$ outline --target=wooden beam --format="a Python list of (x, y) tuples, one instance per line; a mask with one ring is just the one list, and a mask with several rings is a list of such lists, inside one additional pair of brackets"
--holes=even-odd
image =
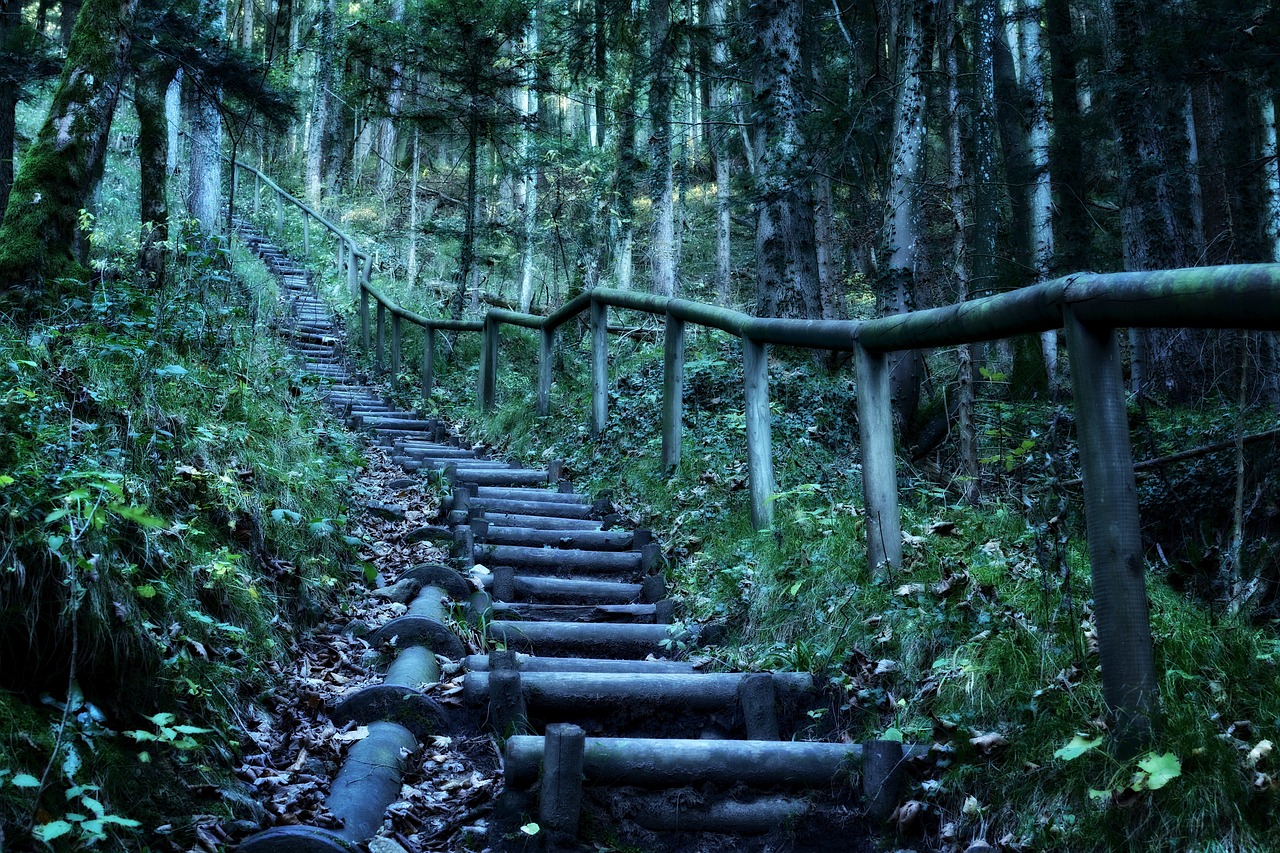
[(662, 465), (669, 470), (679, 467), (681, 458), (685, 348), (684, 344), (685, 322), (669, 314), (665, 317), (664, 350), (662, 443)]
[(752, 523), (756, 530), (771, 529), (773, 524), (773, 505), (774, 483), (771, 449), (771, 422), (769, 401), (767, 345), (743, 337), (745, 411), (749, 485)]
[(603, 432), (607, 424), (608, 414), (608, 363), (607, 306), (602, 301), (590, 300), (591, 331), (591, 380), (592, 384), (591, 407), (591, 431), (594, 436)]
[(553, 378), (555, 329), (544, 328), (539, 330), (539, 355), (538, 378), (536, 402), (536, 410), (538, 414), (544, 416), (549, 414), (550, 395)]
[(893, 431), (893, 419), (889, 375), (888, 355), (871, 351), (859, 344), (855, 344), (858, 408), (864, 503), (867, 515), (867, 553), (869, 566), (874, 574), (879, 575), (902, 567), (902, 537), (896, 478)]

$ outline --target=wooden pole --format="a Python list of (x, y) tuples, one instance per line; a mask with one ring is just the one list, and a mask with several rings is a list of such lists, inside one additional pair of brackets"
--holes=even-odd
[(354, 243), (348, 243), (347, 281), (351, 298), (355, 299), (360, 292), (359, 284), (360, 276), (360, 262), (356, 252)]
[(424, 327), (422, 378), (423, 395), (425, 400), (430, 400), (434, 382), (434, 361), (435, 339), (435, 329), (431, 327)]
[(304, 258), (309, 260), (310, 252), (310, 214), (304, 210), (303, 215)]
[(370, 328), (369, 301), (370, 297), (367, 291), (362, 290), (359, 299), (359, 311), (361, 327), (361, 339), (363, 351), (367, 355), (370, 349)]
[(478, 395), (479, 408), (486, 413), (493, 410), (496, 399), (496, 390), (499, 332), (500, 325), (496, 320), (486, 317), (483, 324), (481, 359)]
[(773, 504), (774, 482), (771, 449), (771, 426), (768, 379), (768, 357), (766, 345), (743, 337), (743, 360), (748, 471), (752, 524), (756, 530), (771, 529), (773, 521)]
[(902, 555), (902, 537), (895, 468), (892, 409), (889, 376), (889, 360), (887, 354), (870, 351), (855, 342), (858, 406), (864, 500), (867, 516), (867, 554), (870, 567), (876, 576), (901, 567)]
[(1103, 687), (1118, 751), (1123, 758), (1133, 755), (1151, 740), (1158, 696), (1139, 523), (1138, 504), (1118, 338), (1114, 329), (1086, 327), (1069, 308), (1064, 311), (1064, 325), (1070, 360), (1083, 481), (1087, 531)]
[(261, 196), (261, 176), (255, 171), (254, 196), (254, 203), (253, 207), (255, 217), (259, 216), (261, 204), (260, 200)]
[(401, 318), (399, 314), (395, 314), (392, 318), (391, 343), (391, 370), (393, 387), (398, 387), (398, 380), (401, 364), (401, 355), (402, 333)]
[(608, 417), (608, 357), (607, 304), (592, 299), (590, 309), (592, 338), (591, 351), (591, 379), (592, 383), (591, 410), (591, 431), (594, 436), (603, 432), (606, 426)]
[(681, 458), (683, 403), (684, 348), (685, 322), (669, 314), (665, 317), (664, 344), (663, 407), (662, 438), (662, 465), (669, 470), (678, 468)]
[(276, 193), (276, 209), (275, 213), (276, 231), (277, 237), (283, 237), (285, 220), (284, 205), (284, 201), (282, 193), (278, 191)]
[(385, 338), (385, 306), (380, 300), (377, 305), (376, 314), (376, 324), (375, 353), (374, 365), (375, 375), (381, 375), (383, 371), (383, 353)]
[(541, 328), (540, 335), (539, 360), (537, 394), (537, 414), (544, 416), (549, 414), (550, 393), (553, 380), (553, 372), (555, 329)]

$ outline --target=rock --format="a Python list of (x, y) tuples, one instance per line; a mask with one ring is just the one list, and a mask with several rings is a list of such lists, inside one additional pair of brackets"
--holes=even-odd
[(964, 853), (995, 853), (995, 848), (990, 845), (983, 840), (979, 839), (970, 844), (966, 849)]
[(411, 578), (405, 578), (391, 585), (372, 591), (372, 596), (394, 602), (404, 604), (410, 601), (417, 595), (421, 588), (421, 583)]
[(418, 481), (412, 478), (404, 477), (406, 478), (398, 478), (391, 481), (387, 484), (387, 488), (394, 490), (401, 490), (414, 487)]
[(347, 623), (342, 632), (357, 638), (368, 636), (373, 630), (370, 625), (363, 620), (359, 619), (354, 619)]
[(370, 853), (408, 853), (403, 847), (393, 840), (385, 837), (375, 837), (368, 842)]
[(392, 521), (403, 521), (406, 517), (407, 511), (407, 507), (400, 505), (390, 504), (386, 504), (378, 502), (370, 502), (365, 505), (368, 511), (379, 517)]
[(458, 848), (462, 850), (479, 851), (487, 848), (487, 826), (482, 823), (474, 826), (464, 826), (459, 829), (457, 835)]
[(407, 545), (429, 540), (445, 543), (452, 543), (454, 536), (453, 532), (449, 528), (433, 525), (428, 525), (416, 529), (405, 535), (404, 541)]

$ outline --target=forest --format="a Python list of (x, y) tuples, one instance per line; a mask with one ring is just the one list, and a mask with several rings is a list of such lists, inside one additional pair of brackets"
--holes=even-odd
[[(1280, 713), (1280, 5), (1259, 0), (0, 0), (0, 850), (569, 850), (1278, 851)], [(607, 750), (641, 765), (682, 753), (660, 738), (729, 744), (702, 777), (601, 783)], [(385, 675), (394, 722), (345, 710)], [(389, 766), (383, 801), (347, 784), (363, 761)], [(371, 626), (405, 619), (440, 627), (430, 641)], [(817, 783), (815, 749), (852, 749)], [(739, 742), (779, 744), (736, 765)]]

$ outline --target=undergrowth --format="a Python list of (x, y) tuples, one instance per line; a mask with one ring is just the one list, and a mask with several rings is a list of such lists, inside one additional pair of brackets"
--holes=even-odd
[(244, 252), (189, 239), (177, 241), (175, 269), (162, 290), (132, 276), (136, 235), (111, 233), (109, 209), (97, 221), (94, 282), (61, 284), (71, 296), (55, 315), (37, 327), (0, 326), (0, 620), (0, 824), (15, 849), (40, 839), (62, 850), (106, 842), (118, 849), (145, 849), (141, 839), (159, 831), (190, 847), (193, 815), (209, 812), (248, 816), (254, 807), (229, 775), (243, 732), (239, 709), (275, 684), (281, 660), (299, 630), (333, 604), (344, 585), (352, 547), (344, 540), (345, 490), (359, 457), (343, 432), (325, 421), (312, 384), (271, 332), (278, 297), (266, 268)]
[[(959, 483), (927, 458), (900, 470), (906, 549), (903, 569), (879, 577), (867, 567), (856, 427), (856, 396), (848, 370), (831, 373), (807, 357), (776, 351), (771, 366), (777, 530), (757, 533), (748, 518), (742, 397), (737, 342), (692, 329), (686, 356), (684, 454), (676, 472), (660, 469), (661, 350), (633, 338), (611, 340), (610, 424), (598, 437), (586, 427), (588, 345), (584, 327), (574, 321), (560, 331), (551, 416), (532, 415), (537, 346), (534, 335), (504, 327), (497, 411), (484, 418), (474, 408), (479, 336), (462, 334), (440, 352), (430, 401), (417, 391), (418, 335), (409, 331), (400, 383), (404, 402), (444, 416), (503, 453), (535, 466), (560, 457), (579, 491), (608, 491), (634, 523), (654, 528), (666, 548), (668, 578), (686, 621), (723, 621), (730, 630), (713, 663), (743, 669), (784, 668), (815, 672), (830, 686), (831, 707), (814, 717), (813, 736), (898, 738), (930, 749), (892, 824), (904, 844), (960, 850), (979, 837), (1015, 850), (1280, 850), (1271, 830), (1278, 815), (1272, 745), (1280, 735), (1280, 641), (1266, 605), (1235, 613), (1186, 579), (1215, 547), (1207, 528), (1229, 521), (1230, 502), (1219, 486), (1224, 460), (1216, 456), (1140, 479), (1146, 538), (1154, 547), (1148, 583), (1162, 704), (1159, 734), (1143, 753), (1121, 761), (1106, 746), (1107, 715), (1102, 695), (1074, 444), (1069, 409), (1002, 399), (1000, 373), (986, 374), (979, 427), (989, 498), (976, 508), (958, 501)], [(1235, 415), (1222, 406), (1214, 414), (1133, 410), (1134, 445), (1143, 456), (1169, 453), (1212, 439)], [(1199, 537), (1173, 537), (1167, 506), (1195, 501)], [(1274, 445), (1247, 457), (1259, 496), (1272, 489)], [(1258, 578), (1275, 571), (1264, 534), (1247, 545)], [(411, 309), (434, 313), (412, 290), (390, 284), (389, 294)], [(1247, 430), (1275, 427), (1273, 414), (1249, 417)]]

